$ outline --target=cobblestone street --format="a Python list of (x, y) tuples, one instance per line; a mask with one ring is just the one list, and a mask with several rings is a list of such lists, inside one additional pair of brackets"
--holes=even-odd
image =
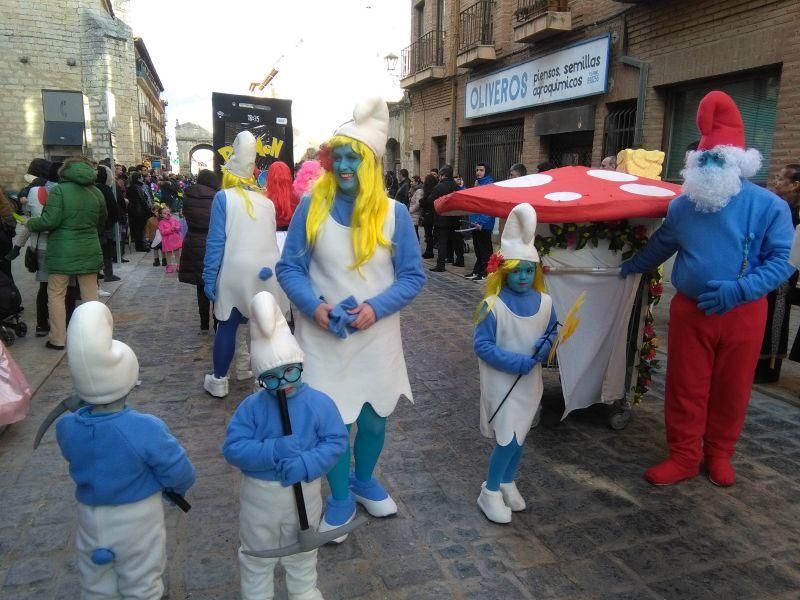
[[(432, 273), (421, 295), (403, 314), (404, 341), (416, 404), (401, 400), (388, 425), (387, 441), (378, 474), (400, 506), (397, 517), (371, 521), (340, 546), (322, 548), (319, 558), (320, 589), (327, 599), (501, 599), (530, 598), (610, 599), (799, 598), (800, 589), (800, 410), (754, 391), (746, 426), (734, 460), (739, 482), (732, 489), (715, 488), (704, 476), (672, 487), (656, 488), (644, 482), (641, 472), (666, 454), (662, 418), (663, 371), (626, 429), (612, 432), (602, 411), (591, 409), (558, 424), (551, 411), (528, 437), (517, 483), (529, 506), (506, 527), (487, 522), (476, 505), (492, 444), (478, 432), (478, 370), (471, 343), (471, 314), (480, 297), (480, 286), (461, 278), (456, 268), (447, 274)], [(238, 471), (225, 462), (220, 452), (227, 422), (236, 406), (251, 391), (249, 382), (234, 383), (224, 402), (210, 397), (202, 389), (202, 375), (210, 368), (212, 338), (199, 335), (194, 289), (151, 265), (149, 256), (130, 264), (108, 301), (115, 318), (115, 337), (130, 345), (139, 356), (141, 385), (129, 396), (129, 405), (162, 418), (185, 447), (199, 474), (188, 498), (194, 508), (187, 514), (168, 508), (168, 566), (166, 576), (170, 599), (238, 599)], [(34, 385), (41, 381), (29, 418), (0, 435), (0, 597), (9, 600), (78, 599), (80, 591), (73, 550), (75, 526), (74, 487), (50, 429), (36, 453), (31, 450), (35, 432), (46, 413), (72, 390), (65, 358), (49, 371), (58, 356), (31, 334), (10, 348), (25, 371), (36, 362)], [(33, 289), (25, 288), (26, 320), (33, 331)], [(546, 398), (558, 397), (557, 377), (546, 373)], [(666, 302), (659, 309), (659, 331), (663, 334)], [(286, 598), (281, 574), (277, 597)]]

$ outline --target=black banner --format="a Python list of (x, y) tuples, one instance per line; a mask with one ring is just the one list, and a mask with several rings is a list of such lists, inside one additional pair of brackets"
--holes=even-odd
[(293, 151), (293, 138), (291, 114), (291, 100), (276, 99), (218, 93), (212, 93), (214, 165), (217, 174), (230, 156), (234, 138), (241, 130), (248, 130), (255, 136), (257, 144), (256, 166), (264, 172), (272, 162), (278, 160), (285, 162), (293, 172), (294, 168)]

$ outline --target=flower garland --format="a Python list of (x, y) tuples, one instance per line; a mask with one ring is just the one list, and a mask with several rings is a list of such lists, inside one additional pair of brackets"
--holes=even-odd
[[(541, 257), (549, 255), (553, 248), (565, 249), (570, 248), (581, 249), (590, 244), (597, 248), (600, 240), (609, 240), (609, 250), (622, 253), (622, 259), (626, 260), (633, 256), (635, 252), (644, 247), (648, 241), (647, 228), (642, 225), (632, 225), (625, 220), (605, 222), (550, 224), (551, 236), (536, 236), (535, 245)], [(660, 368), (660, 361), (656, 358), (659, 341), (655, 333), (652, 309), (660, 300), (663, 290), (661, 268), (641, 276), (649, 278), (647, 305), (642, 339), (643, 343), (639, 353), (638, 375), (635, 383), (632, 387), (635, 405), (639, 404), (651, 385), (654, 372)]]

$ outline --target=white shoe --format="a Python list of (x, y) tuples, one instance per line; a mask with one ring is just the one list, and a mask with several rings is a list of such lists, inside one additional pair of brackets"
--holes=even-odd
[(102, 289), (98, 289), (98, 297), (110, 297), (111, 295), (111, 293), (106, 291)]
[[(322, 518), (319, 525), (318, 532), (323, 533), (337, 528), (347, 524), (354, 520), (357, 511), (355, 509), (352, 515), (348, 518), (346, 522), (340, 525), (330, 525), (325, 519), (325, 514)], [(344, 542), (348, 537), (349, 533), (347, 533), (342, 536), (333, 539), (330, 543), (340, 544)]]
[(250, 370), (245, 371), (241, 371), (237, 370), (236, 375), (237, 382), (238, 381), (243, 381), (253, 379), (253, 372)]
[(211, 395), (218, 398), (223, 398), (228, 395), (228, 377), (217, 378), (211, 374), (206, 374), (204, 381), (204, 389)]
[(502, 495), (504, 503), (510, 508), (512, 512), (517, 512), (525, 510), (526, 506), (526, 502), (519, 492), (515, 482), (507, 483), (500, 483), (500, 491)]
[(357, 503), (361, 504), (370, 515), (378, 518), (385, 517), (397, 514), (398, 509), (396, 504), (389, 494), (384, 500), (372, 500), (353, 493)]
[(481, 492), (477, 500), (478, 505), (489, 520), (501, 524), (506, 524), (511, 522), (512, 512), (510, 508), (504, 503), (501, 491), (491, 491), (486, 488), (486, 482), (482, 483)]

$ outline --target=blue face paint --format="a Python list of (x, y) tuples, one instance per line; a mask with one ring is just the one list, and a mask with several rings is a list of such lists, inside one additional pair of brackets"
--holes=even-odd
[(529, 261), (520, 261), (517, 267), (507, 273), (506, 280), (506, 286), (514, 292), (521, 293), (528, 291), (532, 288), (536, 271), (536, 264)]
[(272, 397), (277, 397), (279, 390), (284, 390), (288, 399), (296, 394), (302, 385), (302, 374), (303, 366), (299, 363), (294, 363), (277, 367), (273, 369), (266, 371), (259, 376), (259, 383)]
[(716, 152), (710, 151), (704, 151), (700, 156), (698, 160), (699, 167), (723, 167), (725, 164), (724, 157), (720, 154)]
[(357, 196), (359, 189), (359, 184), (357, 176), (357, 172), (362, 162), (362, 158), (353, 148), (351, 144), (335, 147), (331, 154), (332, 159), (333, 169), (339, 191), (349, 196)]

